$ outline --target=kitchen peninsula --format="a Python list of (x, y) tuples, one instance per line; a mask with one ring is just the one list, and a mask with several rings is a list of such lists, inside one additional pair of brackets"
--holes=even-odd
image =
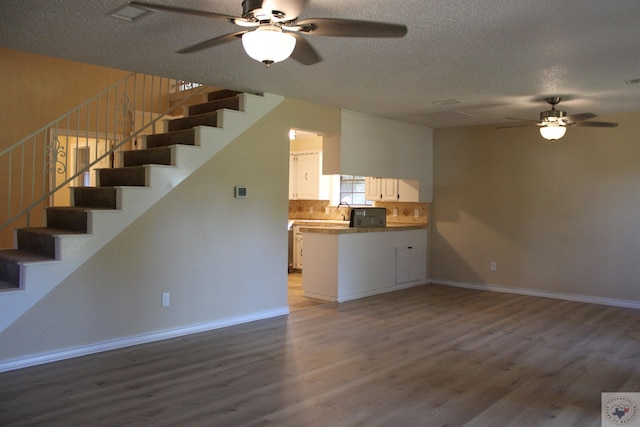
[(389, 224), (384, 227), (358, 228), (350, 228), (344, 225), (335, 225), (304, 227), (299, 228), (304, 234), (305, 265), (302, 271), (304, 293), (307, 297), (340, 302), (411, 287), (426, 283), (426, 258), (427, 226), (423, 224)]

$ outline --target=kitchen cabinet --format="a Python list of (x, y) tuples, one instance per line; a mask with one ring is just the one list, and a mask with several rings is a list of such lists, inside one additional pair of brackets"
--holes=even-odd
[(293, 268), (297, 270), (301, 270), (303, 263), (303, 233), (299, 231), (299, 227), (294, 227), (293, 255)]
[(365, 177), (365, 189), (367, 200), (382, 201), (398, 201), (398, 180), (390, 178), (370, 177)]
[(426, 265), (422, 257), (424, 254), (416, 247), (408, 245), (406, 246), (400, 246), (395, 248), (395, 284), (402, 284), (424, 279), (425, 274)]
[(391, 178), (365, 177), (365, 191), (367, 200), (378, 201), (418, 202), (419, 198), (419, 182), (416, 180), (404, 180)]
[(373, 177), (365, 177), (365, 188), (366, 200), (380, 200), (381, 193), (379, 187), (379, 182), (381, 178)]
[(305, 200), (330, 200), (331, 177), (328, 175), (322, 175), (322, 153), (317, 151), (311, 151), (309, 152), (290, 152), (289, 175), (289, 199), (294, 200), (298, 199)]
[(399, 179), (398, 182), (398, 201), (405, 202), (419, 202), (419, 180), (413, 180)]
[(289, 199), (309, 199), (311, 200), (319, 198), (320, 164), (320, 153), (316, 152), (292, 152), (290, 155), (289, 190)]

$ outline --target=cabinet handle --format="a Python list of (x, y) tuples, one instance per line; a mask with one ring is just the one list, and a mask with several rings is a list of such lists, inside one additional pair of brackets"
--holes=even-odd
[(305, 181), (308, 180), (308, 173), (305, 173)]

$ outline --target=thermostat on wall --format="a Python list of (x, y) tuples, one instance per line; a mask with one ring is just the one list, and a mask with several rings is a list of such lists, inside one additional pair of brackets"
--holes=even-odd
[(235, 198), (246, 198), (247, 196), (247, 188), (243, 186), (235, 186)]

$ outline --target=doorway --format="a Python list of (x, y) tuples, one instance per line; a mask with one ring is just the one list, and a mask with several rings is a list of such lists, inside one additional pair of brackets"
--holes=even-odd
[[(63, 186), (60, 190), (50, 196), (50, 206), (70, 206), (70, 187), (92, 187), (96, 185), (96, 170), (102, 168), (110, 168), (115, 166), (114, 154), (104, 156), (118, 143), (119, 139), (102, 137), (98, 135), (90, 135), (80, 136), (61, 133), (58, 129), (54, 144), (57, 148), (55, 155), (55, 169), (51, 171), (51, 178), (50, 182), (51, 190)], [(80, 176), (70, 179), (77, 174), (87, 168)], [(88, 167), (92, 162), (97, 162), (92, 166)]]

